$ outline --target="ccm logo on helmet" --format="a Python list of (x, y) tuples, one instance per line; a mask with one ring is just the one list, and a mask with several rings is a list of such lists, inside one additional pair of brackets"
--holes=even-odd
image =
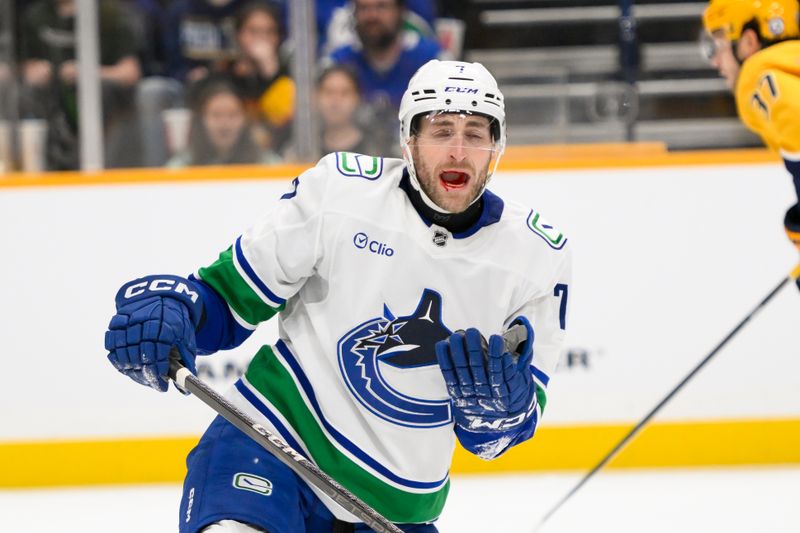
[(133, 284), (127, 287), (124, 294), (124, 298), (128, 299), (142, 294), (146, 291), (173, 291), (177, 293), (187, 295), (193, 302), (197, 302), (199, 295), (197, 292), (190, 290), (188, 286), (181, 281), (176, 284), (175, 280), (167, 279), (154, 279), (152, 280)]
[(362, 232), (355, 234), (353, 240), (355, 246), (359, 249), (366, 249), (370, 252), (379, 255), (390, 257), (394, 255), (394, 250), (386, 244), (374, 240), (370, 240), (368, 236)]
[(452, 86), (448, 86), (444, 88), (444, 92), (451, 92), (471, 94), (478, 94), (478, 88), (472, 88)]

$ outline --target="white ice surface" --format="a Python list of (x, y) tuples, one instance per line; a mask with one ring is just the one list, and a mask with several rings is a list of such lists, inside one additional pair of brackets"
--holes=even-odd
[[(541, 533), (615, 532), (622, 533), (752, 532), (779, 533), (800, 531), (800, 468), (785, 468), (630, 471), (610, 471), (602, 473), (588, 483), (542, 528)], [(47, 533), (86, 533), (103, 532), (126, 533), (163, 533), (177, 531), (177, 506), (181, 491), (178, 485), (88, 488), (83, 489), (0, 491), (0, 530), (6, 532)], [(558, 474), (498, 476), (460, 476), (453, 479), (450, 498), (438, 526), (441, 532), (492, 532), (523, 533), (532, 532), (542, 514), (574, 485), (580, 475)]]

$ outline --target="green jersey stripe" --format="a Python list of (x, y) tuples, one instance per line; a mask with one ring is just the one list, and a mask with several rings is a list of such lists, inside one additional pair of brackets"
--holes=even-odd
[(227, 248), (211, 266), (201, 268), (198, 272), (202, 280), (211, 286), (226, 302), (236, 314), (240, 318), (249, 324), (255, 325), (267, 320), (283, 309), (284, 305), (276, 308), (267, 305), (242, 277), (234, 264), (232, 248)]
[(281, 363), (270, 346), (264, 346), (251, 361), (245, 376), (248, 382), (276, 408), (297, 433), (317, 465), (325, 472), (391, 521), (402, 523), (415, 523), (431, 521), (439, 516), (446, 500), (450, 484), (449, 480), (437, 491), (426, 493), (407, 492), (387, 483), (356, 463), (347, 455), (342, 452), (331, 442), (306, 403), (291, 374)]
[(228, 308), (232, 316), (237, 323), (243, 328), (253, 331), (257, 328), (257, 325), (253, 325), (244, 320), (228, 303)]
[(545, 388), (537, 383), (535, 383), (535, 392), (537, 399), (538, 404), (541, 411), (543, 414), (547, 402), (547, 398)]

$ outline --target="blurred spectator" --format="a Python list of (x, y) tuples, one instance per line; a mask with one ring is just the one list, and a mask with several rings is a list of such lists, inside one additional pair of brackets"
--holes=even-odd
[(2, 26), (0, 24), (0, 119), (9, 116), (9, 99), (11, 91), (11, 87), (14, 81), (12, 65), (13, 54), (10, 46), (3, 46), (2, 40), (5, 39)]
[(323, 154), (340, 151), (374, 155), (381, 155), (355, 118), (361, 102), (360, 88), (355, 74), (349, 68), (342, 66), (332, 66), (325, 70), (318, 79), (316, 94), (317, 109), (321, 120), (321, 138), (320, 147)]
[(262, 125), (265, 136), (262, 143), (280, 151), (290, 136), (290, 123), (294, 115), (295, 95), (295, 85), (279, 55), (279, 49), (284, 37), (281, 14), (278, 8), (273, 5), (259, 1), (254, 1), (247, 4), (238, 11), (234, 19), (236, 51), (232, 58), (218, 63), (214, 66), (214, 71), (228, 74), (245, 98), (250, 115), (258, 124)]
[(8, 99), (12, 86), (15, 82), (14, 70), (14, 56), (13, 49), (9, 46), (3, 46), (2, 41), (5, 37), (3, 30), (0, 26), (0, 118), (9, 114)]
[[(11, 71), (10, 65), (8, 60), (4, 57), (0, 57), (0, 94), (5, 94), (5, 89), (12, 80)], [(0, 113), (6, 110), (4, 106), (0, 106)]]
[(12, 115), (11, 108), (12, 82), (10, 62), (0, 47), (0, 174), (11, 171), (14, 167), (12, 152), (11, 128), (9, 119)]
[(183, 106), (184, 99), (182, 82), (168, 77), (167, 35), (174, 35), (174, 31), (168, 31), (171, 21), (167, 15), (168, 10), (174, 2), (170, 0), (127, 0), (132, 9), (131, 19), (141, 41), (140, 56), (144, 77), (137, 86), (135, 98), (141, 148), (141, 154), (137, 165), (152, 167), (161, 166), (166, 163), (168, 156), (163, 130), (162, 113), (165, 109)]
[(397, 113), (402, 95), (411, 77), (417, 69), (431, 59), (437, 58), (440, 48), (436, 41), (424, 38), (419, 33), (403, 29), (404, 0), (354, 0), (355, 28), (359, 42), (333, 50), (326, 62), (348, 65), (357, 73), (363, 96), (375, 114), (374, 124), (370, 126), (370, 131), (374, 131), (383, 155), (399, 155), (396, 140), (398, 125)]
[[(22, 118), (44, 118), (48, 120), (48, 167), (52, 169), (78, 169), (77, 130), (78, 126), (76, 84), (77, 75), (75, 22), (76, 0), (39, 0), (30, 4), (23, 14), (20, 35), (20, 54), (23, 83), (21, 110)], [(132, 152), (124, 148), (127, 136), (124, 130), (132, 111), (133, 90), (141, 74), (134, 35), (118, 4), (111, 0), (107, 0), (98, 5), (100, 56), (104, 125), (106, 132), (107, 166), (129, 166), (126, 155)]]
[[(352, 0), (317, 0), (317, 21), (319, 36), (319, 48), (324, 56), (337, 48), (357, 42), (357, 37), (354, 25), (354, 6)], [(430, 0), (404, 0), (405, 10), (403, 14), (403, 29), (413, 31), (428, 39), (435, 39), (435, 29), (437, 2)]]
[[(281, 41), (282, 17), (276, 9), (263, 5), (252, 13), (255, 17), (246, 30), (247, 36), (237, 36), (242, 19), (239, 15), (248, 11), (249, 0), (177, 0), (168, 6), (164, 20), (165, 35), (163, 35), (166, 77), (157, 76), (144, 79), (137, 90), (137, 106), (142, 127), (141, 134), (144, 151), (143, 164), (147, 166), (162, 166), (167, 158), (162, 119), (163, 110), (183, 106), (185, 101), (185, 84), (190, 85), (221, 69), (228, 72), (239, 83), (246, 95), (260, 90), (265, 99), (263, 107), (269, 111), (267, 122), (272, 131), (265, 128), (262, 142), (282, 144), (293, 112), (293, 87), (277, 57), (277, 46)], [(291, 99), (277, 98), (276, 95), (291, 93)], [(247, 44), (241, 45), (242, 37)]]
[(223, 78), (212, 77), (198, 83), (198, 89), (193, 99), (191, 124), (187, 149), (178, 154), (169, 161), (168, 166), (173, 167), (208, 165), (275, 163), (281, 160), (274, 152), (262, 150), (253, 139), (251, 123), (248, 119), (244, 99), (232, 82)]
[(246, 4), (248, 0), (176, 0), (170, 4), (166, 16), (166, 32), (164, 36), (167, 75), (182, 82), (192, 82), (207, 76), (213, 63), (233, 55), (235, 48), (234, 14)]
[(166, 9), (169, 4), (169, 0), (125, 0), (126, 13), (134, 30), (139, 46), (139, 57), (144, 77), (165, 75), (166, 69), (166, 62), (164, 36), (166, 32), (167, 21), (166, 16)]

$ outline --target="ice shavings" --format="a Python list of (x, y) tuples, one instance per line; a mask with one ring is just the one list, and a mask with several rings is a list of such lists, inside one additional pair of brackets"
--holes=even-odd
[(509, 436), (503, 436), (496, 440), (476, 445), (473, 450), (473, 453), (482, 459), (487, 460), (493, 459), (500, 455), (510, 444), (513, 438)]

